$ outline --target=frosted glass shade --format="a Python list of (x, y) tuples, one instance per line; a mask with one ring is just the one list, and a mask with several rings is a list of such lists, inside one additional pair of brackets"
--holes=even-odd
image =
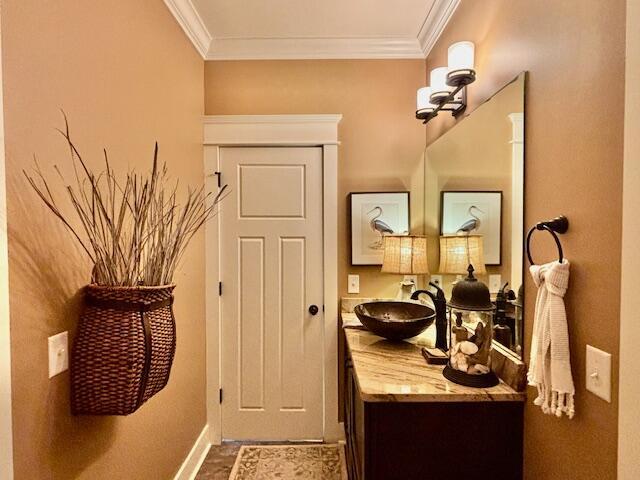
[(475, 48), (473, 42), (467, 41), (460, 41), (451, 45), (448, 50), (448, 71), (450, 72), (458, 70), (474, 70), (474, 58)]
[(445, 91), (449, 91), (450, 87), (446, 85), (447, 67), (439, 67), (432, 70), (430, 74), (430, 84), (432, 93), (440, 92)]
[(412, 274), (429, 274), (427, 259), (427, 238), (424, 236), (384, 236), (384, 245), (382, 272), (389, 273), (403, 274), (407, 275)]
[(466, 274), (469, 264), (473, 265), (476, 274), (486, 274), (486, 269), (484, 261), (483, 244), (483, 237), (480, 235), (446, 235), (440, 237), (440, 258), (439, 273), (444, 274)]
[(429, 110), (428, 109), (432, 110), (436, 107), (430, 103), (431, 87), (424, 87), (417, 90), (417, 111), (425, 110)]

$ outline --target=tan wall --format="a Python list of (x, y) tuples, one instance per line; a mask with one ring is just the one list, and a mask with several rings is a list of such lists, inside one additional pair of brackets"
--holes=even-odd
[(130, 417), (72, 417), (69, 412), (69, 372), (47, 379), (47, 336), (66, 330), (75, 330), (79, 304), (78, 289), (89, 281), (90, 267), (67, 233), (27, 187), (21, 170), (32, 165), (32, 154), (37, 154), (42, 167), (51, 174), (54, 162), (67, 166), (67, 151), (61, 137), (53, 129), (63, 125), (59, 109), (64, 108), (71, 122), (74, 137), (89, 163), (97, 167), (103, 146), (108, 148), (113, 166), (123, 174), (129, 166), (142, 170), (149, 168), (154, 141), (159, 140), (161, 157), (182, 183), (197, 186), (202, 180), (201, 116), (203, 112), (203, 63), (163, 3), (158, 0), (106, 0), (98, 2), (19, 0), (3, 0), (2, 25), (8, 202), (15, 479), (172, 479), (205, 424), (204, 244), (202, 234), (196, 238), (176, 279), (177, 355), (168, 387)]
[[(463, 0), (450, 23), (427, 60), (427, 70), (446, 63), (446, 48), (456, 40), (475, 41), (478, 79), (468, 90), (472, 108), (524, 69), (529, 71), (525, 119), (525, 225), (560, 214), (568, 215), (571, 223), (570, 231), (562, 239), (566, 254), (572, 263), (570, 287), (566, 299), (571, 339), (572, 366), (576, 385), (576, 417), (571, 421), (544, 415), (528, 400), (525, 418), (525, 478), (530, 479), (616, 479), (617, 412), (620, 279), (624, 78), (625, 4), (624, 0), (567, 2), (553, 0), (527, 1), (489, 0), (481, 1)], [(606, 403), (585, 390), (585, 344), (590, 344), (613, 354), (612, 404)], [(526, 319), (527, 349), (533, 320), (534, 289), (531, 280), (527, 279)], [(552, 260), (555, 254), (552, 240), (543, 236), (535, 245), (535, 258)], [(452, 125), (452, 121), (439, 118), (427, 126), (428, 143)], [(593, 94), (606, 91), (606, 95)]]
[(410, 190), (412, 226), (414, 233), (422, 233), (422, 179), (423, 175), (424, 127), (414, 118), (416, 89), (423, 83), (426, 69), (422, 60), (341, 60), (315, 61), (224, 61), (205, 62), (205, 114), (296, 114), (341, 113), (343, 118), (339, 126), (339, 180), (338, 193), (339, 287), (340, 295), (347, 295), (347, 273), (360, 273), (360, 296), (396, 295), (399, 276), (380, 274), (380, 267), (368, 266), (354, 267), (350, 265), (350, 243), (347, 207), (348, 192)]

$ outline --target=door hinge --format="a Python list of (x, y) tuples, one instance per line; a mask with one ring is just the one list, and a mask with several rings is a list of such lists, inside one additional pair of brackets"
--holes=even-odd
[(221, 186), (221, 172), (219, 171), (217, 171), (213, 174), (217, 176), (217, 180), (218, 188), (222, 187)]
[(222, 282), (219, 282), (219, 296), (223, 295), (222, 294), (223, 289), (222, 284)]
[(223, 401), (223, 390), (221, 387), (219, 390), (219, 403), (221, 404)]

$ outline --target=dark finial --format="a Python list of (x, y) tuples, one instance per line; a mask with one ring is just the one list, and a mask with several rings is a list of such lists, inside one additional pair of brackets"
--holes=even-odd
[(467, 269), (468, 273), (468, 277), (465, 279), (471, 281), (475, 281), (476, 279), (473, 274), (474, 270), (475, 270), (472, 264), (469, 264), (469, 265)]

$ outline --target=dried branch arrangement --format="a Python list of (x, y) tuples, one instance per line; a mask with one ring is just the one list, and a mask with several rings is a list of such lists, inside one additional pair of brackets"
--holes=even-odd
[(105, 170), (96, 175), (90, 170), (71, 139), (68, 122), (65, 116), (65, 130), (59, 130), (68, 143), (75, 178), (71, 184), (67, 182), (58, 167), (54, 167), (64, 185), (68, 198), (79, 221), (74, 222), (64, 214), (37, 162), (33, 176), (23, 171), (29, 183), (45, 204), (73, 235), (93, 264), (92, 283), (108, 286), (158, 286), (172, 283), (173, 276), (189, 242), (202, 226), (215, 214), (217, 205), (223, 197), (227, 185), (223, 186), (216, 195), (206, 194), (203, 186), (195, 190), (189, 188), (184, 202), (180, 205), (177, 193), (178, 181), (170, 187), (166, 164), (158, 165), (158, 146), (156, 142), (151, 173), (144, 175), (129, 171), (123, 184), (118, 181), (104, 149)]

